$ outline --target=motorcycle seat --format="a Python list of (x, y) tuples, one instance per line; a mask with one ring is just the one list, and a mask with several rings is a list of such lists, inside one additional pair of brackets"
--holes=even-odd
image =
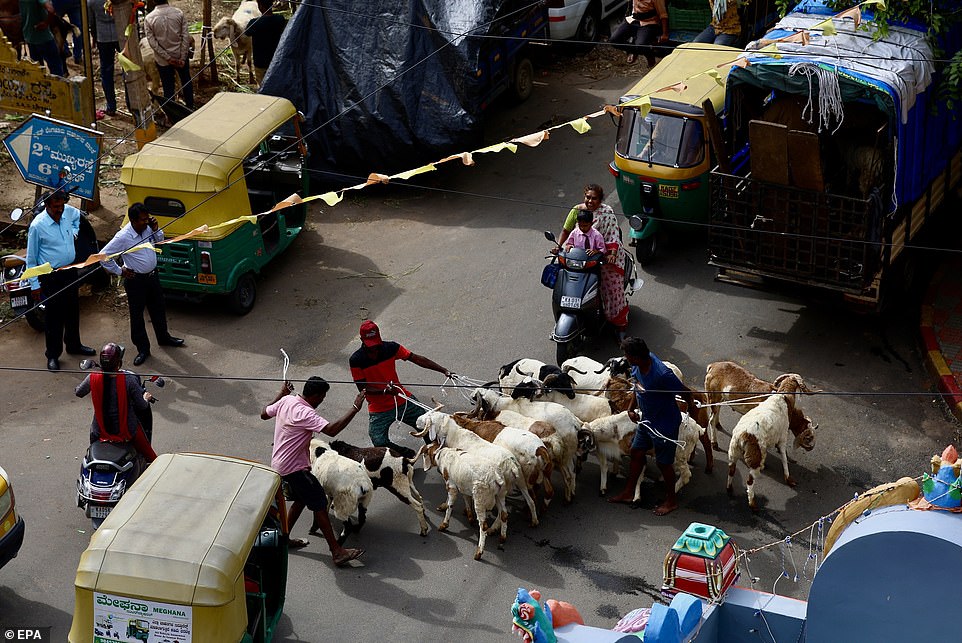
[(99, 441), (91, 444), (88, 451), (90, 461), (102, 461), (113, 462), (121, 464), (136, 456), (133, 446), (129, 443), (119, 443)]

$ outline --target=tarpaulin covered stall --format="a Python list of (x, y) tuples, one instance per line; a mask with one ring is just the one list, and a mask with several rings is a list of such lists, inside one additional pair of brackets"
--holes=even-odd
[(395, 172), (454, 152), (480, 141), (481, 84), (476, 77), (484, 38), (472, 38), (465, 35), (487, 35), (501, 8), (515, 0), (375, 0), (362, 4), (341, 0), (300, 4), (285, 32), (261, 88), (261, 93), (288, 98), (307, 117), (302, 129), (308, 141), (314, 180), (349, 183), (372, 172)]

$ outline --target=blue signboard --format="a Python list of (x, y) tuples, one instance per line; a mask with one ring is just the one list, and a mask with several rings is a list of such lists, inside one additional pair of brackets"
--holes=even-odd
[(34, 114), (2, 141), (13, 159), (21, 175), (25, 181), (53, 189), (64, 188), (70, 193), (88, 199), (94, 198), (99, 168), (101, 132)]

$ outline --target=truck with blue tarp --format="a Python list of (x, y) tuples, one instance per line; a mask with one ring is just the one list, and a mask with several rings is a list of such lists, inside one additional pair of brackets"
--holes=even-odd
[(835, 291), (850, 301), (876, 309), (913, 274), (912, 249), (944, 201), (962, 188), (962, 118), (939, 99), (935, 44), (944, 60), (960, 49), (962, 32), (957, 25), (930, 43), (924, 23), (889, 24), (887, 33), (879, 34), (863, 11), (841, 16), (820, 1), (806, 0), (759, 40), (746, 47), (741, 64), (732, 67), (727, 80), (726, 106), (729, 117), (726, 139), (731, 165), (713, 170), (708, 261), (719, 268), (719, 279), (752, 284), (774, 279)]

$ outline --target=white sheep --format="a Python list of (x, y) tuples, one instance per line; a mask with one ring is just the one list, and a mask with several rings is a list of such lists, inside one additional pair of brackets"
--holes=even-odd
[(465, 496), (465, 509), (470, 524), (474, 513), (479, 525), (479, 539), (474, 559), (481, 560), (488, 532), (487, 513), (494, 509), (496, 516), (490, 530), (491, 534), (500, 525), (499, 544), (504, 544), (507, 534), (507, 517), (506, 498), (509, 486), (499, 472), (484, 455), (444, 446), (437, 442), (433, 442), (424, 449), (425, 471), (436, 466), (444, 479), (447, 492), (446, 502), (439, 508), (445, 511), (444, 518), (438, 527), (438, 531), (446, 531), (449, 527), (453, 506), (459, 493)]
[(734, 410), (742, 415), (763, 401), (764, 395), (774, 391), (791, 394), (789, 404), (794, 404), (798, 393), (810, 394), (816, 392), (807, 386), (800, 375), (793, 373), (782, 374), (773, 382), (768, 382), (757, 377), (736, 363), (729, 361), (722, 361), (709, 364), (706, 370), (705, 385), (709, 407), (709, 435), (714, 449), (720, 450), (717, 440), (717, 431), (722, 429), (719, 419), (720, 412), (718, 404), (745, 399), (745, 403), (728, 405)]
[(459, 426), (450, 415), (434, 410), (424, 414), (417, 419), (416, 424), (419, 431), (410, 433), (416, 437), (426, 438), (429, 442), (436, 442), (443, 446), (448, 446), (483, 456), (495, 467), (509, 489), (518, 488), (529, 509), (532, 527), (539, 525), (537, 509), (526, 484), (520, 464), (512, 452), (505, 448), (487, 441), (470, 431)]
[(538, 360), (527, 358), (514, 361), (499, 368), (499, 382), (502, 392), (509, 395), (513, 393), (515, 386), (529, 378), (536, 381), (540, 386), (550, 390), (556, 390), (562, 392), (570, 397), (574, 395), (574, 381), (570, 375), (562, 372), (561, 368), (552, 364), (547, 364)]
[[(749, 505), (753, 511), (757, 509), (754, 488), (755, 478), (759, 476), (764, 466), (768, 450), (774, 448), (780, 453), (783, 467), (784, 482), (791, 487), (795, 487), (796, 483), (789, 473), (787, 454), (790, 430), (790, 396), (786, 394), (773, 394), (758, 405), (746, 412), (734, 427), (728, 453), (729, 459), (727, 490), (729, 494), (733, 494), (733, 480), (738, 461), (742, 460), (750, 470), (746, 480), (746, 485)], [(794, 445), (809, 450), (814, 446), (814, 427), (809, 427), (795, 438)]]
[[(568, 409), (579, 419), (583, 422), (589, 422), (598, 418), (612, 415), (613, 411), (611, 404), (607, 398), (592, 395), (576, 394), (570, 397), (556, 391), (549, 391), (542, 388), (536, 392), (532, 390), (526, 391), (525, 397), (529, 400), (535, 402), (554, 402)], [(525, 382), (515, 387), (515, 396), (519, 396), (524, 390)]]
[(604, 390), (611, 376), (622, 376), (627, 377), (630, 373), (631, 366), (624, 357), (614, 357), (609, 359), (603, 364), (585, 356), (577, 356), (564, 361), (561, 367), (561, 371), (569, 375), (574, 382), (575, 392), (596, 395), (604, 395)]
[[(550, 402), (532, 402), (526, 399), (513, 399), (490, 389), (478, 388), (473, 391), (472, 397), (476, 405), (473, 416), (479, 418), (493, 418), (506, 410), (513, 411), (532, 420), (540, 420), (546, 422), (556, 430), (560, 436), (562, 451), (562, 462), (555, 461), (555, 468), (561, 472), (565, 489), (565, 501), (570, 502), (575, 494), (576, 484), (574, 464), (578, 448), (578, 433), (584, 429), (584, 423), (580, 420), (568, 409), (558, 404)], [(527, 428), (506, 420), (501, 420), (505, 423), (518, 428)]]
[(231, 17), (223, 16), (214, 26), (212, 32), (214, 38), (227, 40), (234, 60), (236, 80), (240, 81), (240, 70), (242, 64), (247, 64), (250, 84), (255, 82), (252, 61), (252, 42), (249, 36), (243, 34), (251, 19), (261, 16), (256, 0), (244, 0)]
[(422, 497), (413, 480), (415, 460), (404, 457), (398, 452), (386, 447), (357, 447), (336, 439), (331, 444), (331, 448), (339, 454), (362, 464), (371, 480), (375, 489), (385, 488), (402, 502), (412, 507), (418, 518), (421, 536), (426, 536), (430, 528), (425, 516)]
[(497, 420), (477, 420), (460, 413), (456, 413), (451, 416), (457, 424), (487, 441), (505, 448), (515, 456), (522, 470), (524, 484), (534, 498), (536, 486), (542, 486), (545, 508), (550, 502), (554, 493), (550, 480), (553, 464), (549, 450), (540, 437), (528, 430), (507, 425)]
[[(340, 455), (321, 439), (313, 438), (310, 443), (311, 472), (320, 483), (329, 499), (329, 508), (332, 514), (344, 523), (342, 532), (338, 539), (341, 544), (352, 531), (359, 531), (366, 521), (366, 512), (372, 497), (374, 486), (364, 467), (358, 462)], [(352, 521), (352, 516), (356, 513), (358, 517), (357, 526)]]
[[(612, 473), (617, 473), (622, 455), (630, 455), (631, 444), (638, 425), (630, 419), (627, 412), (622, 412), (615, 415), (597, 419), (586, 425), (593, 435), (601, 476), (600, 494), (605, 495), (607, 487), (608, 464), (612, 462)], [(673, 466), (676, 476), (675, 489), (676, 493), (691, 480), (689, 461), (696, 445), (704, 431), (688, 414), (682, 413), (677, 440), (684, 445), (676, 448)], [(634, 502), (640, 499), (640, 476), (634, 491)]]

